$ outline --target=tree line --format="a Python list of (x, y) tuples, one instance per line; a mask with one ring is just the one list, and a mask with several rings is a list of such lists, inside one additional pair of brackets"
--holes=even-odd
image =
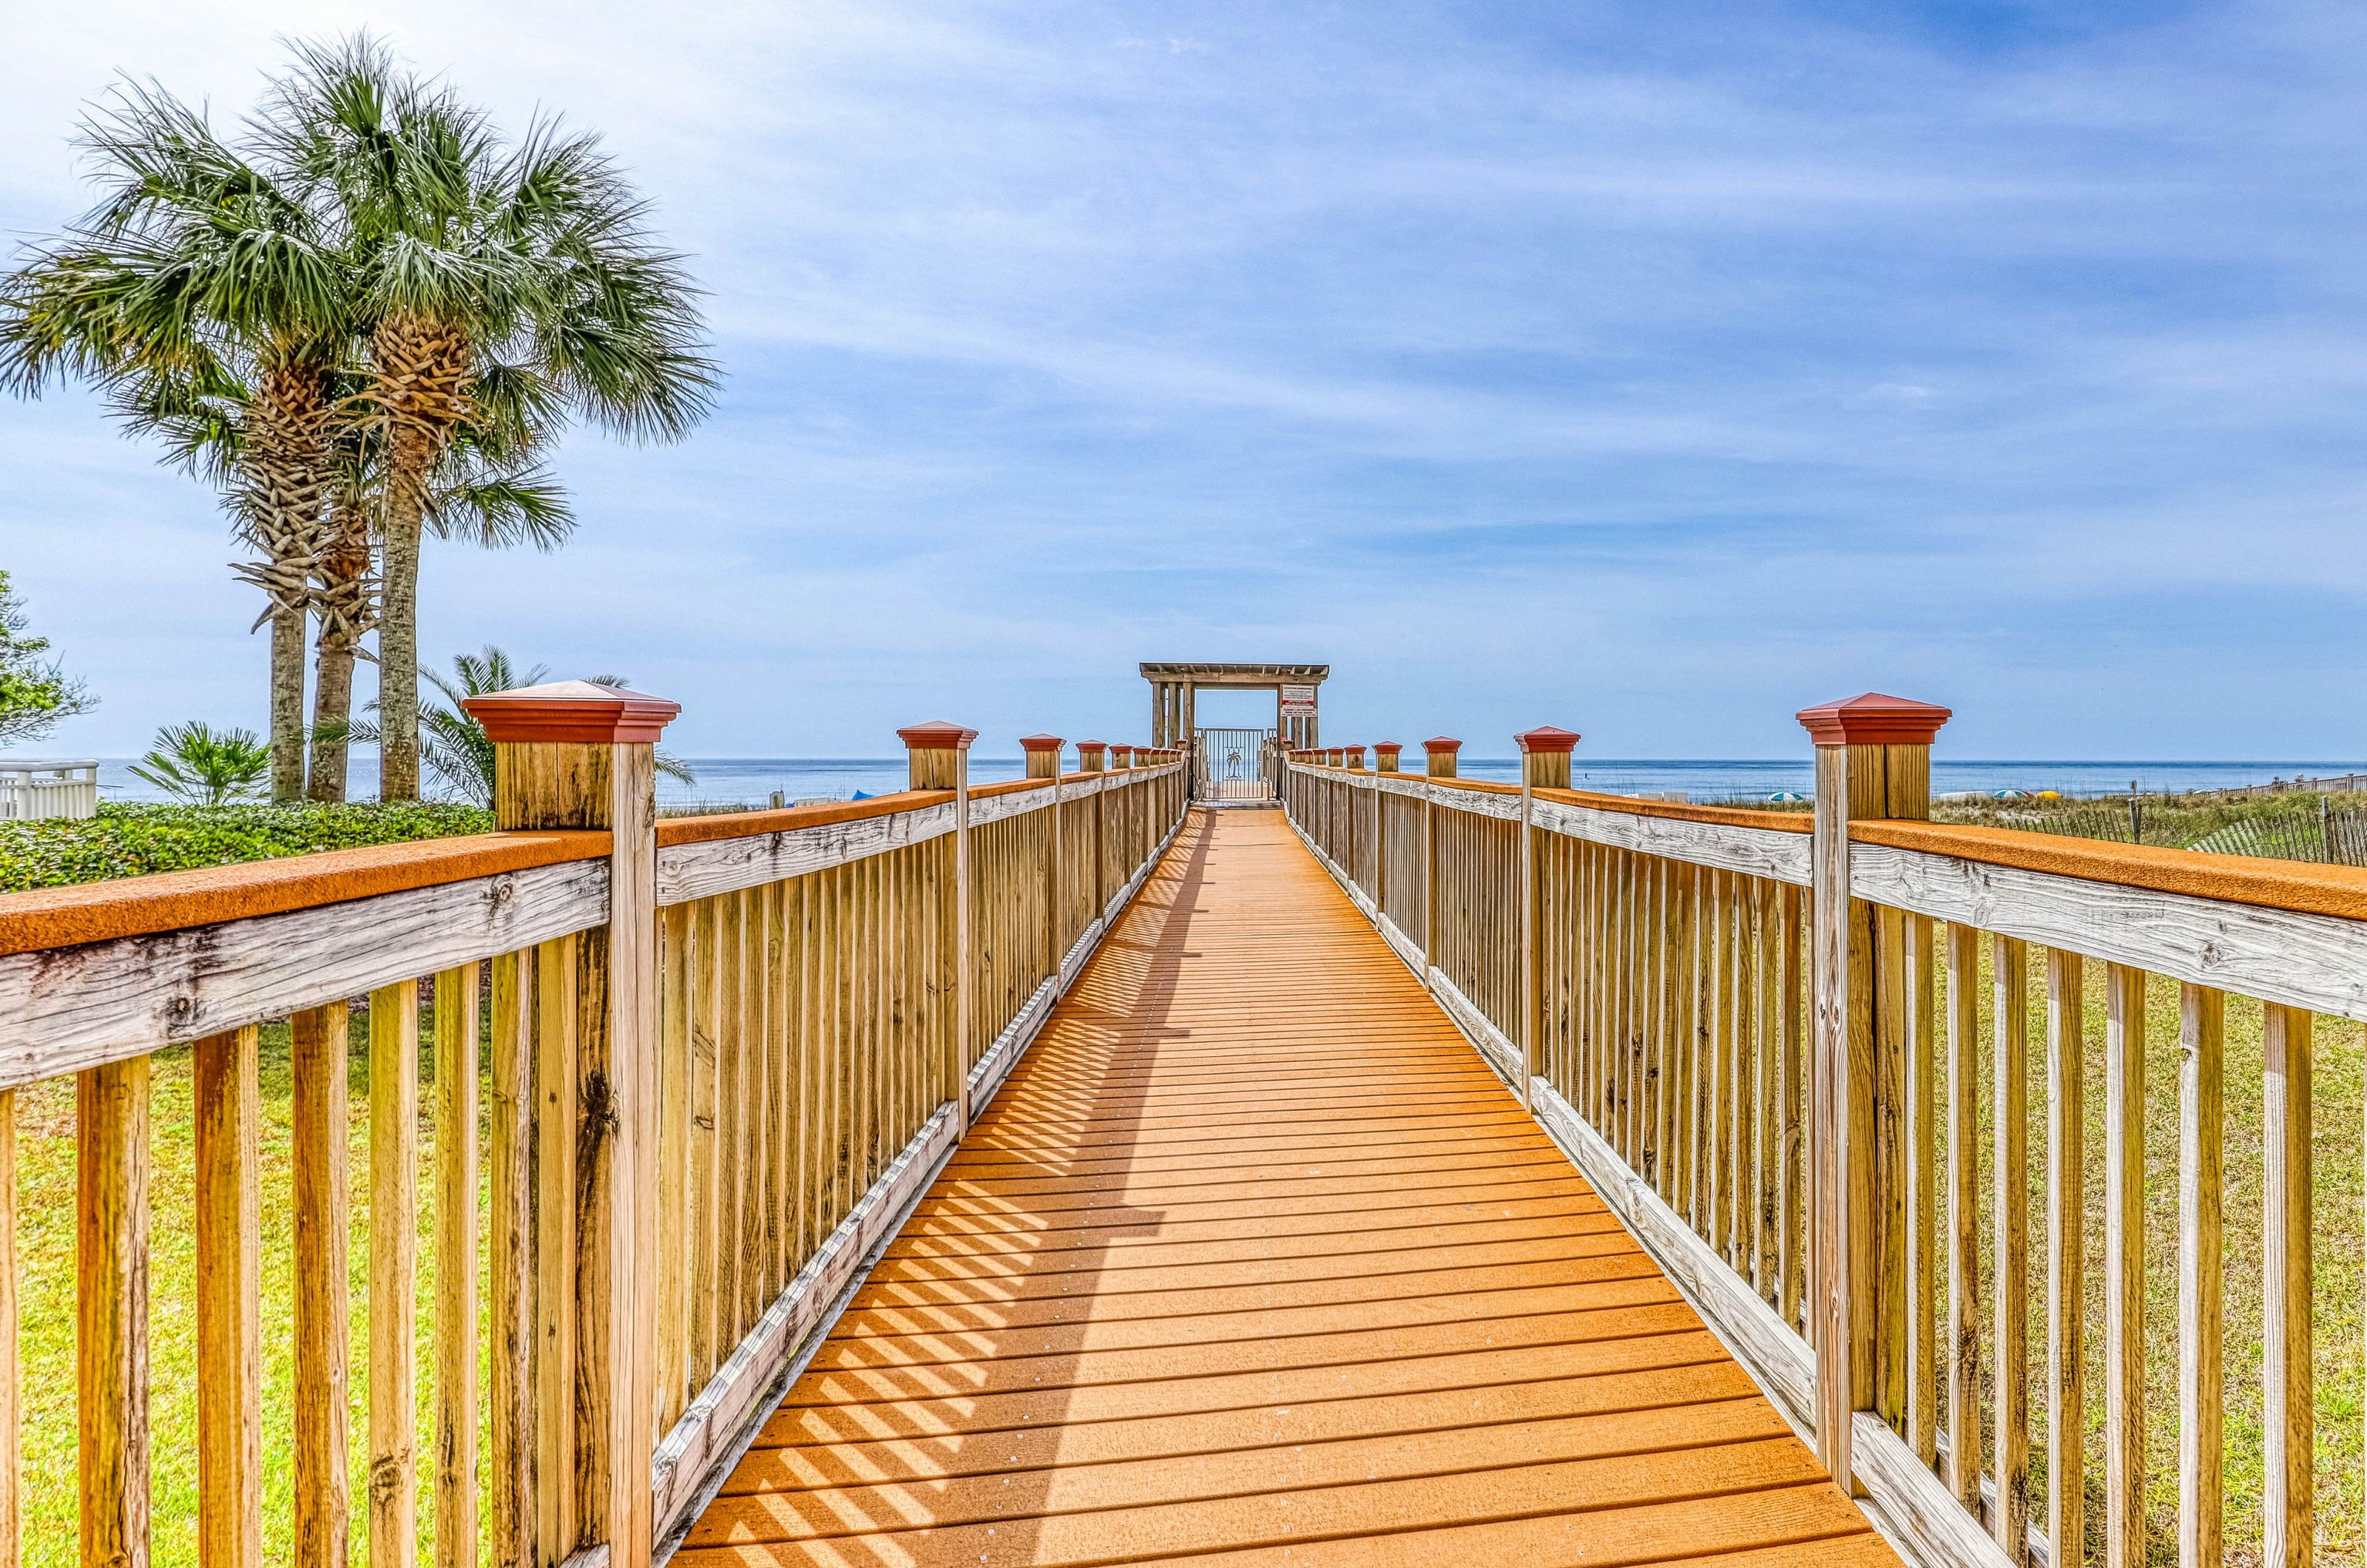
[[(378, 741), (381, 799), (417, 799), (421, 779), (418, 571), (426, 537), (554, 548), (572, 530), (572, 510), (546, 459), (561, 433), (579, 419), (628, 440), (678, 440), (708, 412), (719, 381), (685, 260), (655, 241), (645, 204), (595, 136), (541, 118), (513, 141), (442, 84), (418, 76), (371, 37), (300, 45), (240, 134), (219, 136), (206, 115), (152, 83), (126, 83), (82, 128), (98, 202), (0, 280), (0, 383), (25, 396), (70, 379), (94, 386), (129, 432), (162, 442), (168, 460), (215, 486), (248, 558), (232, 569), (264, 596), (255, 629), (269, 626), (268, 736), (274, 798), (345, 799), (348, 748), (358, 731)], [(376, 720), (358, 725), (353, 705), (357, 660), (379, 665)]]

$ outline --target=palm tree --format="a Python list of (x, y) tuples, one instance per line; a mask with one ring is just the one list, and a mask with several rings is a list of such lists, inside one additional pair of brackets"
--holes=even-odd
[[(314, 606), (319, 618), (309, 794), (320, 802), (345, 800), (354, 668), (365, 634), (379, 626), (379, 580), (373, 570), (374, 521), (385, 462), (382, 433), (372, 424), (350, 426), (341, 451), (339, 483), (314, 578)], [(473, 419), (456, 433), (433, 477), (424, 520), (426, 532), (492, 549), (527, 544), (545, 551), (557, 548), (572, 530), (573, 517), (564, 491), (541, 463), (542, 434), (517, 413), (508, 378), (492, 374), (473, 403)]]
[(130, 772), (173, 797), (190, 804), (217, 807), (259, 795), (272, 763), (267, 748), (253, 731), (235, 728), (217, 733), (200, 720), (160, 728), (156, 744)]
[(150, 412), (205, 407), (214, 433), (212, 470), (256, 559), (233, 570), (264, 591), (271, 636), (270, 715), (272, 795), (282, 799), (302, 795), (305, 618), (330, 474), (334, 415), (328, 385), (354, 321), (349, 275), (310, 209), (265, 171), (216, 137), (203, 115), (153, 86), (127, 85), (84, 126), (82, 141), (94, 155), (103, 199), (63, 237), (0, 283), (0, 384), (35, 395), (53, 378), (79, 378), (106, 389), (122, 417), (151, 430)]
[(504, 146), (486, 118), (444, 89), (423, 85), (375, 41), (362, 35), (337, 46), (299, 45), (299, 65), (281, 80), (262, 127), (279, 162), (316, 211), (335, 212), (368, 325), (368, 386), (357, 400), (383, 441), (382, 608), (379, 638), (382, 722), (381, 797), (415, 796), (420, 777), (416, 602), (420, 551), (439, 464), (477, 411), (496, 365), (515, 369), (522, 417), (547, 434), (578, 415), (629, 439), (677, 439), (708, 411), (717, 381), (682, 259), (653, 245), (644, 225), (646, 209), (593, 137), (538, 120), (516, 146)]

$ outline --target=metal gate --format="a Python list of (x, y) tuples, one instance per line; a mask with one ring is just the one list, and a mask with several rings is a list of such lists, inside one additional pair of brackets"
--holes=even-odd
[(1202, 729), (1195, 733), (1195, 799), (1217, 801), (1265, 801), (1276, 798), (1271, 775), (1273, 729)]

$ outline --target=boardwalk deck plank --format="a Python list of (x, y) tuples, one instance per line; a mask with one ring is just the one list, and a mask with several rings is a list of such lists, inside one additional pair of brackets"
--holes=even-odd
[(1503, 1556), (1535, 1568), (1714, 1559), (1725, 1568), (1897, 1568), (1897, 1561), (1655, 1267), (1273, 813), (1197, 812), (684, 1543), (680, 1568), (1185, 1562), (1228, 1567), (1466, 1564)]

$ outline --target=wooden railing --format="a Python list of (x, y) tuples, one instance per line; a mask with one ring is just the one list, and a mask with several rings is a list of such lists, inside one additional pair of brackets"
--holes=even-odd
[(1518, 787), (1454, 777), (1455, 742), (1434, 742), (1427, 777), (1361, 768), (1353, 748), (1285, 759), (1285, 809), (1332, 874), (1908, 1554), (1927, 1563), (2293, 1564), (2361, 1557), (2359, 1317), (2361, 1032), (2367, 1011), (2367, 873), (1928, 823), (1929, 745), (1946, 712), (1883, 700), (1808, 710), (1820, 779), (1815, 819), (1572, 792), (1565, 732), (1530, 732)]
[[(497, 834), (0, 897), (0, 1568), (28, 1561), (140, 1568), (154, 1555), (219, 1568), (336, 1568), (360, 1542), (372, 1568), (413, 1568), (425, 1538), (443, 1568), (646, 1563), (692, 1516), (877, 1243), (893, 1231), (1183, 818), (1186, 779), (1172, 751), (1057, 778), (1059, 741), (1031, 737), (1028, 779), (970, 789), (967, 730), (912, 728), (913, 791), (854, 804), (653, 821), (650, 744), (673, 705), (572, 684), (472, 703), (498, 744)], [(32, 1472), (19, 1325), (18, 1100), (72, 1074), (74, 1159), (73, 1475)], [(151, 1498), (158, 1401), (194, 1407), (196, 1472), (186, 1506), (162, 1516)], [(160, 1387), (151, 1320), (195, 1325), (188, 1387)], [(193, 1213), (158, 1207), (158, 1159), (193, 1138)], [(158, 1074), (190, 1079), (187, 1133), (161, 1123)], [(195, 1257), (186, 1301), (161, 1299), (160, 1247)], [(265, 1114), (265, 1045), (287, 1057), (285, 1124)], [(348, 1055), (366, 1060), (367, 1137), (349, 1135)], [(358, 1367), (347, 1351), (357, 1305), (368, 1324)]]

